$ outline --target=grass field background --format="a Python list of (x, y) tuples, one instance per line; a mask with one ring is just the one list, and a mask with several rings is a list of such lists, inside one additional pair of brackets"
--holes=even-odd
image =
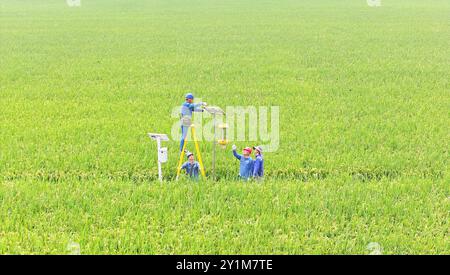
[[(450, 1), (381, 0), (382, 7), (369, 7), (365, 0), (276, 1), (236, 0), (158, 1), (131, 1), (81, 0), (81, 7), (69, 7), (65, 1), (22, 1), (2, 0), (0, 7), (0, 253), (65, 253), (68, 241), (78, 242), (82, 253), (364, 253), (369, 242), (379, 242), (385, 253), (450, 253), (449, 230), (450, 50)], [(156, 183), (155, 145), (145, 134), (151, 131), (168, 133), (176, 120), (169, 115), (173, 107), (181, 104), (187, 90), (209, 103), (221, 106), (280, 106), (280, 150), (265, 155), (267, 180), (263, 185), (239, 183), (227, 178), (237, 173), (238, 163), (232, 160), (230, 149), (218, 152), (220, 183)], [(162, 168), (169, 178), (175, 174), (178, 141), (169, 141), (169, 162)], [(211, 161), (211, 143), (201, 143), (207, 170)]]

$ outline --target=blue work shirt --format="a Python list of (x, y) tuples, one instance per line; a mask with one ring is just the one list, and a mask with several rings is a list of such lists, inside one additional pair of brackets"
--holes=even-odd
[(253, 177), (259, 178), (263, 177), (264, 171), (264, 161), (262, 155), (257, 155), (254, 162), (253, 173)]
[(198, 162), (196, 161), (195, 160), (192, 164), (188, 161), (184, 163), (181, 168), (182, 170), (186, 170), (186, 174), (189, 175), (190, 178), (195, 178), (196, 180), (199, 176), (199, 171), (200, 167)]
[(252, 176), (253, 170), (253, 164), (254, 162), (252, 158), (251, 157), (245, 158), (241, 155), (239, 154), (235, 151), (233, 151), (233, 155), (239, 160), (240, 160), (240, 170), (239, 175), (242, 179), (246, 179), (246, 180)]
[(199, 108), (202, 104), (203, 103), (192, 103), (184, 102), (181, 107), (181, 117), (187, 116), (191, 117), (192, 116), (192, 112), (203, 112), (203, 109)]

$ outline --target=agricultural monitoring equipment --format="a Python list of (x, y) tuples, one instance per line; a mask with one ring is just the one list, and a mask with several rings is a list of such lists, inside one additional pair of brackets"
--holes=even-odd
[(222, 149), (225, 149), (227, 144), (229, 143), (228, 139), (227, 138), (227, 134), (228, 124), (224, 123), (218, 125), (218, 128), (221, 129), (222, 133), (222, 138), (217, 141), (220, 146), (221, 144)]
[(161, 147), (161, 141), (168, 141), (169, 139), (167, 135), (166, 134), (148, 133), (148, 135), (151, 139), (156, 140), (157, 144), (158, 156), (158, 173), (159, 179), (162, 183), (162, 172), (161, 163), (163, 163), (167, 162), (168, 158), (168, 152), (167, 147)]
[(225, 148), (228, 142), (226, 135), (226, 133), (228, 126), (227, 124), (220, 124), (218, 128), (222, 130), (222, 138), (219, 140), (217, 140), (216, 133), (216, 115), (226, 115), (226, 114), (220, 107), (214, 106), (207, 106), (209, 107), (204, 107), (205, 110), (213, 116), (213, 130), (214, 136), (213, 143), (212, 164), (212, 176), (214, 181), (216, 178), (215, 168), (216, 158), (216, 144), (218, 143), (223, 147), (221, 148)]

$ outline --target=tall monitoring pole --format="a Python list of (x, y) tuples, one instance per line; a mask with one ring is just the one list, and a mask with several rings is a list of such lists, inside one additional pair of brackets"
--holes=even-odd
[(165, 134), (148, 133), (148, 135), (151, 139), (156, 140), (157, 144), (158, 156), (158, 177), (161, 182), (162, 182), (162, 172), (161, 163), (163, 163), (167, 162), (168, 156), (168, 154), (167, 147), (161, 147), (161, 141), (167, 141), (169, 140), (167, 135)]
[(216, 114), (223, 115), (225, 115), (225, 113), (220, 107), (214, 106), (207, 106), (209, 107), (204, 107), (205, 110), (213, 116), (213, 131), (214, 137), (213, 144), (212, 163), (212, 174), (213, 180), (216, 180), (215, 166), (216, 158), (216, 146), (217, 142), (216, 133)]

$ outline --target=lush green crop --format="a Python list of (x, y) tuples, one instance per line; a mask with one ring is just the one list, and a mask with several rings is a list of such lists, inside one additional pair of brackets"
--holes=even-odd
[(67, 246), (72, 242), (79, 243), (80, 253), (163, 253), (227, 253), (277, 253), (338, 254), (357, 253), (368, 254), (367, 245), (374, 241), (382, 247), (382, 253), (448, 253), (449, 215), (449, 186), (440, 181), (410, 179), (377, 181), (368, 183), (340, 178), (329, 180), (315, 181), (304, 183), (292, 181), (272, 181), (261, 184), (244, 184), (239, 182), (201, 183), (184, 182), (159, 184), (137, 184), (127, 181), (66, 181), (56, 184), (45, 182), (17, 181), (1, 184), (0, 195), (2, 199), (0, 253), (68, 253)]
[[(64, 253), (69, 241), (79, 242), (82, 253), (365, 253), (368, 242), (379, 242), (385, 253), (449, 253), (449, 171), (450, 50), (449, 0), (381, 0), (382, 7), (369, 7), (365, 1), (295, 0), (261, 1), (257, 0), (116, 0), (81, 0), (81, 7), (69, 7), (64, 0), (26, 1), (1, 0), (0, 8), (0, 253)], [(217, 151), (219, 184), (182, 182), (157, 183), (155, 143), (146, 136), (147, 132), (169, 132), (177, 119), (170, 116), (172, 109), (181, 104), (188, 90), (214, 106), (280, 106), (280, 149), (265, 155), (266, 183), (245, 185), (234, 180), (239, 168), (229, 149)], [(177, 163), (178, 140), (165, 143), (169, 148), (169, 162), (163, 165), (165, 177), (173, 180)], [(211, 142), (201, 142), (207, 173), (211, 167)], [(258, 144), (258, 142), (235, 142), (239, 147)]]

